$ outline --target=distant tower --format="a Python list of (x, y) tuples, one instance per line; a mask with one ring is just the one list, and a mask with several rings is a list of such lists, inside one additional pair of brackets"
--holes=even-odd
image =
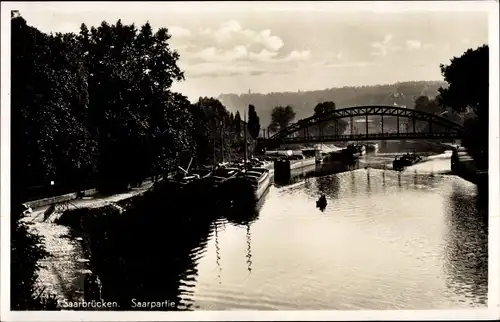
[(251, 93), (252, 93), (250, 88), (248, 91), (249, 96)]

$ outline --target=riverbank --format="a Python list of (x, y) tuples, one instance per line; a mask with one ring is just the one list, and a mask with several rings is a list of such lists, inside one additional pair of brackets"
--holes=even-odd
[[(141, 195), (132, 197), (131, 202), (122, 203), (123, 210), (107, 206), (93, 209), (79, 209), (65, 212), (57, 222), (77, 231), (84, 236), (80, 241), (82, 247), (86, 247), (90, 257), (88, 264), (93, 273), (99, 277), (102, 283), (102, 299), (106, 301), (117, 302), (120, 310), (132, 309), (130, 299), (135, 298), (139, 301), (166, 299), (173, 303), (179, 303), (181, 294), (177, 286), (172, 284), (171, 276), (179, 276), (183, 271), (192, 269), (191, 260), (183, 255), (192, 251), (200, 241), (207, 240), (212, 229), (210, 223), (219, 216), (228, 216), (225, 205), (218, 206), (214, 201), (216, 197), (204, 183), (180, 190), (167, 182), (161, 182), (152, 189)], [(245, 208), (238, 211), (238, 221), (244, 222), (256, 214), (252, 209), (252, 199), (245, 203)], [(166, 309), (179, 309), (175, 307)], [(170, 258), (171, 262), (164, 259)]]
[(146, 182), (138, 188), (134, 188), (130, 191), (110, 196), (102, 196), (96, 195), (66, 202), (63, 205), (59, 204), (53, 214), (44, 221), (42, 216), (49, 206), (43, 206), (35, 208), (32, 213), (21, 220), (27, 223), (29, 228), (29, 233), (39, 235), (46, 250), (49, 254), (47, 258), (39, 262), (41, 266), (35, 285), (44, 290), (44, 294), (51, 294), (55, 296), (60, 306), (63, 307), (64, 302), (83, 300), (83, 283), (85, 276), (91, 272), (90, 259), (82, 244), (83, 239), (81, 231), (57, 223), (57, 219), (61, 216), (64, 211), (84, 208), (89, 209), (95, 209), (115, 204), (141, 194), (151, 187), (152, 182)]
[(452, 173), (458, 176), (479, 186), (480, 185), (488, 184), (488, 169), (478, 169), (477, 165), (473, 158), (469, 155), (468, 151), (463, 147), (457, 147), (452, 156)]

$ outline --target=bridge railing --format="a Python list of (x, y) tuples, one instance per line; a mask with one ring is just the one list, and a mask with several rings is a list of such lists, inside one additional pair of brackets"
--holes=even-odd
[(369, 133), (334, 135), (324, 135), (316, 136), (318, 135), (286, 137), (275, 140), (283, 143), (296, 142), (328, 141), (341, 141), (369, 139), (378, 139), (382, 140), (391, 139), (420, 138), (432, 139), (453, 138), (453, 139), (460, 138), (460, 133), (452, 131), (454, 132), (441, 132), (443, 133), (435, 132), (417, 132), (399, 133), (395, 132), (373, 133)]

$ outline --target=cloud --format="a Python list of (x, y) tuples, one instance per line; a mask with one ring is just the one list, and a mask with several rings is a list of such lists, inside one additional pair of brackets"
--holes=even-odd
[(421, 49), (422, 47), (422, 43), (418, 40), (407, 40), (406, 43), (407, 48), (411, 50), (417, 49)]
[(180, 53), (180, 62), (188, 77), (217, 77), (235, 75), (259, 75), (269, 73), (289, 73), (294, 71), (305, 62), (311, 58), (311, 50), (292, 50), (288, 52), (283, 52), (284, 41), (272, 33), (271, 29), (264, 29), (259, 31), (243, 28), (239, 22), (233, 20), (220, 24), (216, 29), (202, 28), (189, 32), (181, 27), (176, 28), (178, 38), (174, 39), (174, 46)]
[(183, 37), (190, 37), (192, 34), (190, 30), (179, 26), (172, 26), (168, 28), (169, 33), (174, 37), (176, 38)]
[(248, 52), (246, 47), (240, 45), (236, 46), (230, 50), (222, 50), (215, 47), (210, 47), (206, 48), (195, 54), (191, 55), (191, 58), (196, 58), (203, 61), (208, 62), (231, 62), (236, 60), (243, 59), (248, 57)]
[(289, 68), (275, 68), (277, 67), (263, 65), (259, 66), (241, 62), (230, 64), (222, 64), (211, 62), (206, 62), (187, 66), (181, 66), (186, 72), (186, 76), (191, 78), (212, 77), (245, 76), (254, 76), (266, 74), (280, 74), (293, 73), (297, 69)]
[(206, 37), (210, 37), (220, 44), (224, 44), (232, 42), (236, 42), (240, 44), (249, 46), (255, 44), (263, 46), (266, 49), (272, 51), (276, 51), (282, 48), (284, 44), (283, 40), (277, 36), (273, 35), (270, 29), (265, 29), (260, 31), (256, 31), (249, 29), (243, 29), (239, 22), (233, 20), (220, 24), (217, 29), (204, 28), (200, 29), (200, 34)]
[(303, 51), (294, 51), (290, 52), (287, 56), (282, 59), (282, 61), (286, 62), (295, 61), (304, 61), (309, 59), (311, 55), (311, 53), (309, 50), (305, 50)]
[(422, 43), (421, 41), (417, 40), (407, 40), (406, 43), (406, 49), (409, 50), (428, 50), (436, 47), (434, 46), (436, 45), (429, 43)]
[(371, 53), (371, 55), (376, 56), (387, 56), (387, 54), (391, 51), (396, 51), (401, 49), (401, 47), (393, 45), (392, 42), (392, 34), (387, 34), (386, 36), (385, 34), (383, 41), (379, 42), (375, 42), (371, 43), (371, 47), (377, 50)]
[(249, 59), (251, 60), (263, 62), (269, 62), (273, 60), (277, 55), (279, 53), (271, 51), (264, 49), (261, 52), (257, 53), (250, 52), (249, 55)]
[(344, 68), (359, 67), (363, 67), (377, 65), (376, 63), (363, 61), (359, 61), (357, 62), (347, 62), (341, 63), (337, 62), (333, 63), (329, 62), (318, 62), (312, 65), (313, 67), (330, 68)]

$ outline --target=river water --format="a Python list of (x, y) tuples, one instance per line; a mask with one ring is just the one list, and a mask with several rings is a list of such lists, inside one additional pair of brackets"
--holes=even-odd
[[(450, 169), (450, 153), (435, 156), (400, 173), (382, 168), (392, 162), (395, 154), (380, 154), (363, 158), (357, 170), (312, 178), (284, 187), (271, 187), (260, 203), (260, 214), (251, 224), (236, 225), (222, 218), (212, 223), (208, 238), (204, 238), (190, 253), (192, 263), (179, 280), (179, 308), (208, 310), (257, 309), (261, 310), (372, 309), (428, 309), (473, 307), (486, 306), (488, 277), (487, 264), (487, 223), (482, 218), (476, 205), (477, 190), (475, 185), (458, 177), (446, 174)], [(323, 212), (318, 209), (315, 202), (322, 193), (326, 195), (329, 204)]]

